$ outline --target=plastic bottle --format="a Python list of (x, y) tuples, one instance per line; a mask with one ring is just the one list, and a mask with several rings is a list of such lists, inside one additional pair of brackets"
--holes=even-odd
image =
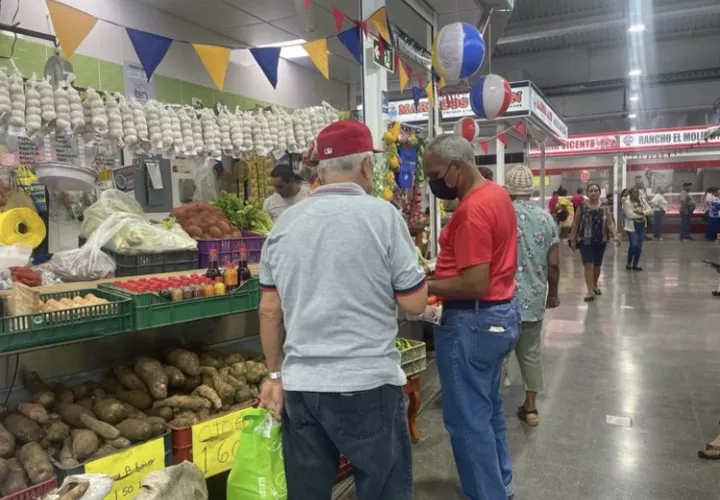
[(203, 290), (202, 292), (202, 296), (207, 297), (212, 297), (215, 295), (215, 291), (213, 282), (209, 279), (205, 279), (202, 286)]
[(218, 258), (216, 249), (211, 249), (209, 253), (209, 264), (207, 272), (206, 271), (205, 276), (211, 279), (215, 279), (217, 277), (221, 275), (218, 265)]
[(247, 249), (241, 247), (240, 254), (240, 259), (238, 271), (239, 278), (239, 282), (242, 283), (252, 278), (252, 274), (248, 266), (248, 254)]
[(184, 298), (184, 294), (182, 288), (179, 286), (177, 286), (171, 290), (171, 300), (174, 302), (178, 301), (182, 301)]
[(225, 295), (226, 293), (226, 287), (222, 280), (222, 278), (218, 277), (216, 279), (215, 277), (214, 292), (215, 296)]
[(234, 264), (228, 264), (225, 271), (224, 276), (224, 283), (226, 288), (226, 292), (230, 293), (236, 289), (238, 285), (238, 270)]

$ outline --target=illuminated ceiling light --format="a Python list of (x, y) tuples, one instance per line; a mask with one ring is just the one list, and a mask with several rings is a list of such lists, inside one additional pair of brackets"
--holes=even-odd
[(638, 115), (636, 113), (632, 113), (628, 115), (628, 118), (631, 119), (636, 119)]
[(636, 33), (645, 31), (646, 27), (643, 23), (635, 23), (629, 26), (628, 32), (632, 33)]
[(285, 59), (292, 59), (308, 57), (308, 52), (301, 46), (307, 41), (303, 39), (290, 40), (290, 41), (274, 43), (259, 46), (258, 48), (277, 47), (281, 48), (280, 56)]
[(638, 95), (633, 95), (629, 97), (629, 101), (632, 102), (638, 102), (640, 98), (639, 97)]
[(630, 129), (630, 131), (636, 131), (637, 129), (637, 127), (635, 126), (631, 126)]
[(630, 77), (636, 77), (641, 75), (642, 73), (643, 72), (639, 69), (631, 69), (628, 74), (629, 74)]

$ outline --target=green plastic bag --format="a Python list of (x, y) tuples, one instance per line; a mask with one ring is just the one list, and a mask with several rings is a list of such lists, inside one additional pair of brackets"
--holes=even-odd
[(249, 408), (243, 411), (244, 425), (242, 429), (235, 461), (227, 481), (227, 500), (285, 500), (287, 496), (287, 488), (282, 448), (281, 425), (266, 409)]

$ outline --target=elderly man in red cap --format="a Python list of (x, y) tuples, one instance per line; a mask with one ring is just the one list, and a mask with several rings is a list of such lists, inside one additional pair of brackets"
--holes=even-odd
[(398, 306), (410, 314), (420, 314), (426, 306), (427, 288), (407, 226), (396, 209), (388, 203), (371, 196), (374, 159), (372, 138), (369, 129), (358, 121), (339, 121), (323, 129), (317, 137), (318, 171), (322, 184), (310, 197), (288, 208), (273, 228), (262, 251), (260, 281), (263, 293), (260, 305), (260, 334), (270, 374), (260, 393), (261, 405), (273, 411), (283, 421), (283, 447), (289, 500), (330, 499), (340, 453), (353, 463), (359, 500), (410, 500), (412, 496), (412, 470), (410, 442), (402, 387), (406, 382), (395, 341), (398, 330), (396, 311)]

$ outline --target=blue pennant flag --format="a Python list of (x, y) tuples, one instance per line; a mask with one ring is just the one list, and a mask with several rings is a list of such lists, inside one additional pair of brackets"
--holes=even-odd
[(129, 37), (135, 49), (137, 55), (149, 81), (158, 66), (165, 56), (169, 48), (172, 43), (172, 39), (146, 32), (137, 30), (130, 28), (126, 28)]
[(276, 88), (278, 77), (278, 67), (281, 49), (280, 47), (267, 47), (263, 48), (250, 48), (249, 50), (271, 84), (273, 88)]
[(359, 64), (363, 65), (362, 38), (362, 32), (360, 26), (356, 26), (338, 34), (337, 36), (340, 41)]
[(420, 87), (414, 86), (413, 85), (412, 90), (413, 100), (415, 105), (416, 111), (419, 109), (420, 99), (422, 95), (422, 90)]

